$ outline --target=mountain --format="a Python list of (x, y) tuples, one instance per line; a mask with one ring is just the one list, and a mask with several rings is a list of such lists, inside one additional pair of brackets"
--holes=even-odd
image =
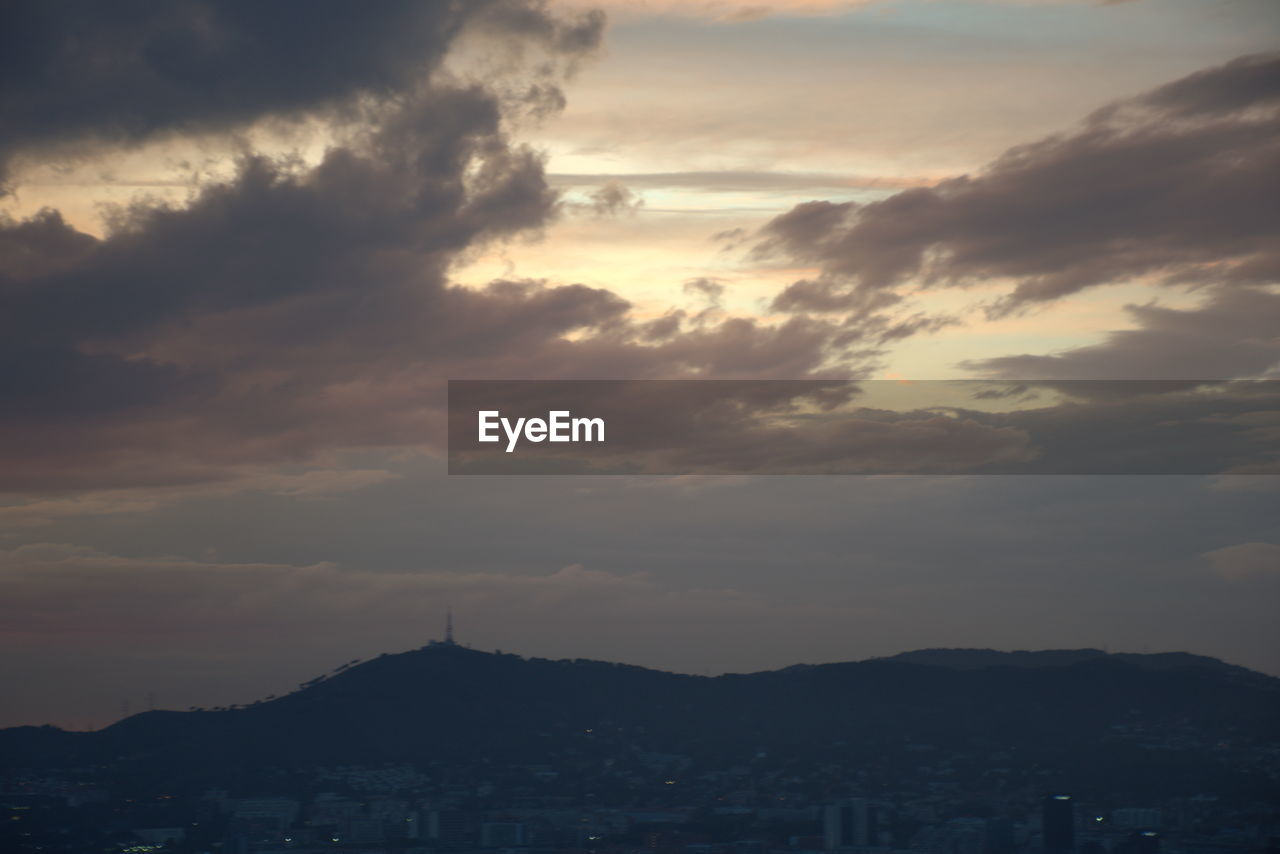
[(74, 733), (43, 726), (0, 730), (0, 769), (98, 766), (132, 785), (180, 790), (320, 765), (397, 763), (442, 768), (464, 779), (477, 769), (536, 763), (588, 778), (604, 767), (640, 766), (648, 755), (672, 756), (709, 774), (759, 756), (805, 768), (834, 764), (891, 780), (916, 774), (930, 757), (946, 754), (953, 773), (984, 773), (994, 767), (1022, 776), (1049, 773), (1066, 785), (1099, 775), (1141, 791), (1261, 786), (1247, 759), (1280, 740), (1280, 680), (1210, 659), (1182, 654), (1149, 656), (1084, 650), (1003, 653), (986, 650), (927, 650), (860, 662), (795, 666), (776, 671), (702, 678), (592, 660), (544, 660), (437, 643), (417, 650), (376, 658), (311, 681), (289, 695), (237, 709), (182, 712), (154, 711), (132, 716), (98, 732)]
[(1214, 658), (1181, 652), (1147, 654), (1127, 653), (1113, 653), (1091, 648), (1073, 650), (1015, 651), (1006, 652), (989, 649), (926, 649), (906, 652), (878, 660), (930, 665), (958, 669), (978, 669), (990, 667), (1014, 667), (1029, 668), (1058, 667), (1103, 659), (1124, 662), (1146, 670), (1186, 670), (1197, 669), (1216, 672), (1221, 675), (1249, 679), (1260, 677), (1265, 680), (1270, 678), (1238, 666), (1231, 665)]

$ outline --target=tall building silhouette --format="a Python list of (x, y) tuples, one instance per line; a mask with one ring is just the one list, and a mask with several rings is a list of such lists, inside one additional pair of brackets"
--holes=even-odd
[(1042, 845), (1044, 854), (1072, 854), (1075, 844), (1074, 833), (1074, 801), (1069, 794), (1051, 794), (1044, 797), (1042, 809)]
[(1157, 831), (1148, 829), (1132, 830), (1126, 839), (1120, 842), (1113, 847), (1114, 854), (1160, 854), (1160, 837)]
[(984, 851), (988, 854), (1014, 854), (1016, 847), (1013, 823), (1010, 819), (1001, 817), (987, 819), (985, 823), (985, 842)]
[(823, 814), (824, 846), (827, 850), (846, 848), (872, 846), (877, 844), (879, 820), (879, 810), (877, 805), (866, 799), (857, 798), (845, 800), (826, 806)]

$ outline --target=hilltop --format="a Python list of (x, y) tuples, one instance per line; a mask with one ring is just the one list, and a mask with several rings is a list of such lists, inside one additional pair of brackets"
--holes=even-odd
[(1131, 786), (1170, 789), (1251, 785), (1222, 744), (1241, 748), (1280, 741), (1280, 680), (1207, 658), (1183, 654), (1141, 655), (1082, 650), (1003, 653), (987, 650), (925, 650), (869, 661), (797, 666), (762, 673), (692, 676), (586, 659), (555, 661), (437, 644), (343, 666), (287, 695), (231, 710), (140, 713), (95, 733), (71, 733), (44, 726), (0, 730), (0, 765), (11, 768), (98, 766), (143, 786), (187, 787), (318, 765), (399, 763), (446, 768), (466, 778), (471, 768), (535, 763), (580, 774), (652, 754), (679, 756), (692, 767), (715, 770), (761, 755), (808, 765), (837, 762), (909, 775), (918, 751), (941, 750), (975, 759), (975, 770), (994, 764), (1024, 775), (1048, 770), (1067, 781), (1102, 774), (1132, 778)]

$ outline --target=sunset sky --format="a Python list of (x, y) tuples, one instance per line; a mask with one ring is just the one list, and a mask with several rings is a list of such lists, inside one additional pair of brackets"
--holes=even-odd
[[(1221, 476), (795, 477), (446, 477), (443, 465), (446, 379), (1219, 379), (1280, 378), (1280, 54), (1280, 7), (1270, 0), (861, 0), (686, 0), (244, 3), (191, 0), (180, 4), (9, 3), (0, 25), (0, 581), (0, 676), (9, 686), (0, 723), (100, 728), (129, 711), (241, 703), (280, 693), (347, 660), (417, 647), (440, 635), (450, 605), (461, 642), (528, 655), (609, 659), (697, 674), (753, 670), (941, 647), (1187, 650), (1280, 675), (1280, 460)], [(1273, 411), (1231, 425), (1276, 448), (1280, 420)], [(1186, 424), (1226, 417), (1196, 410)]]

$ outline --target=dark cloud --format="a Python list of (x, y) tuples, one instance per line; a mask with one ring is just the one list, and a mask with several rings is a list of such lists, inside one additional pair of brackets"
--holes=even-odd
[(589, 195), (586, 207), (598, 216), (614, 216), (636, 213), (644, 204), (643, 197), (635, 193), (620, 182), (611, 180), (603, 184)]
[[(475, 290), (450, 283), (449, 266), (495, 241), (535, 234), (558, 215), (563, 203), (547, 183), (542, 155), (510, 141), (503, 128), (509, 111), (529, 110), (528, 97), (512, 99), (499, 87), (436, 82), (360, 108), (358, 124), (347, 126), (318, 164), (246, 152), (231, 179), (204, 187), (184, 206), (145, 204), (115, 211), (101, 240), (78, 232), (51, 210), (24, 221), (0, 221), (0, 353), (5, 420), (0, 429), (0, 488), (14, 490), (150, 485), (236, 478), (247, 467), (315, 458), (333, 449), (441, 442), (443, 381), (447, 377), (814, 376), (847, 371), (849, 358), (830, 351), (850, 334), (826, 321), (797, 318), (774, 327), (743, 318), (634, 320), (629, 303), (606, 289), (529, 280), (497, 281)], [(483, 25), (576, 52), (589, 46), (600, 22), (543, 25), (541, 5), (519, 12), (491, 4)], [(625, 190), (603, 199), (615, 207), (626, 204)]]
[(769, 223), (760, 234), (757, 255), (777, 255), (820, 266), (821, 280), (794, 284), (775, 303), (780, 310), (827, 312), (866, 305), (872, 294), (890, 292), (912, 281), (935, 287), (962, 286), (995, 279), (1012, 282), (1012, 291), (991, 309), (996, 314), (1051, 300), (1094, 286), (1151, 277), (1164, 282), (1204, 285), (1268, 284), (1280, 277), (1280, 247), (1275, 238), (1280, 221), (1280, 198), (1273, 179), (1280, 169), (1280, 55), (1246, 57), (1096, 112), (1076, 130), (1009, 150), (980, 173), (903, 191), (882, 201), (865, 204), (812, 202), (800, 205)]
[(414, 88), (439, 66), (451, 44), (468, 28), (477, 27), (564, 54), (580, 54), (596, 47), (604, 25), (598, 12), (573, 21), (552, 17), (539, 0), (470, 0), (466, 2), (394, 0), (356, 6), (337, 0), (288, 0), (263, 4), (252, 0), (187, 0), (170, 4), (149, 2), (106, 5), (85, 0), (22, 0), (5, 4), (0, 23), (0, 75), (7, 81), (0, 93), (0, 114), (5, 115), (5, 142), (0, 148), (0, 180), (12, 156), (89, 145), (132, 145), (172, 132), (189, 133), (236, 128), (263, 117), (286, 118), (338, 106), (357, 97), (382, 99)]
[(1275, 382), (1215, 383), (1161, 382), (1147, 383), (1059, 381), (1032, 384), (1053, 389), (1065, 395), (1063, 402), (983, 417), (960, 411), (986, 425), (1017, 428), (1031, 435), (1039, 455), (1020, 471), (1049, 474), (1080, 472), (1167, 474), (1189, 473), (1280, 474), (1280, 443), (1277, 438), (1280, 385)]
[(1280, 100), (1280, 64), (1272, 58), (1247, 55), (1218, 68), (1201, 71), (1161, 87), (1138, 99), (1139, 103), (1182, 117), (1210, 114), (1220, 114), (1253, 107), (1275, 106)]
[(682, 287), (683, 293), (699, 296), (713, 306), (718, 306), (725, 290), (725, 286), (720, 280), (713, 277), (698, 277), (684, 281)]
[(0, 213), (0, 281), (8, 289), (16, 288), (16, 282), (70, 268), (81, 261), (97, 244), (96, 240), (69, 227), (57, 211), (47, 209), (26, 220), (16, 221), (4, 213)]
[(1198, 380), (1273, 375), (1280, 367), (1280, 293), (1252, 288), (1218, 289), (1202, 306), (1184, 311), (1153, 305), (1131, 306), (1127, 309), (1138, 328), (1110, 333), (1102, 343), (1068, 350), (1054, 355), (1016, 355), (964, 362), (963, 367), (991, 376), (1014, 378), (1071, 379), (1124, 379), (1134, 377), (1175, 380)]
[(900, 296), (888, 291), (865, 291), (850, 293), (843, 285), (829, 278), (798, 280), (788, 285), (773, 298), (771, 305), (772, 310), (786, 312), (838, 313), (852, 312), (864, 316), (892, 306), (901, 301)]
[(469, 11), (477, 16), (476, 25), (489, 33), (509, 38), (510, 47), (520, 51), (535, 45), (548, 47), (554, 51), (570, 55), (581, 55), (593, 51), (599, 46), (605, 26), (604, 11), (596, 9), (588, 10), (575, 20), (567, 20), (547, 14), (547, 3), (543, 0), (535, 2), (488, 2), (478, 9)]

